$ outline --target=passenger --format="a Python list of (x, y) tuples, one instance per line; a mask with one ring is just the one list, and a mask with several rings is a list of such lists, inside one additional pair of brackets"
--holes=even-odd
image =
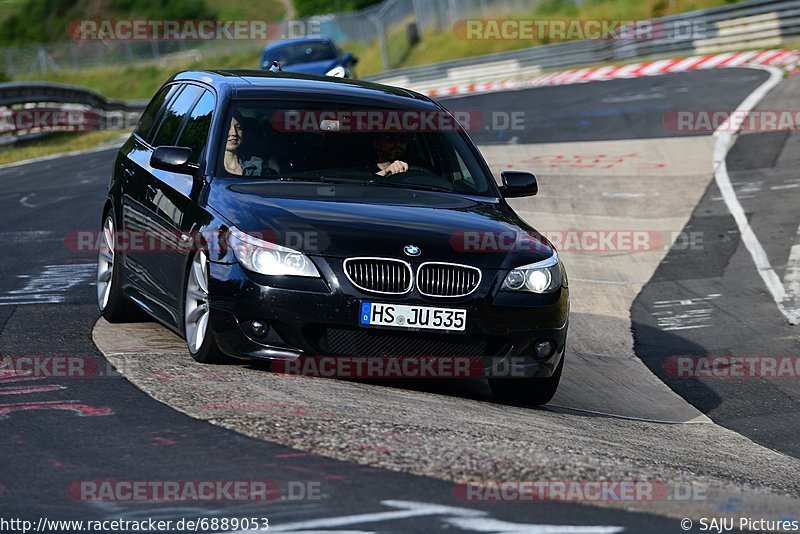
[(241, 154), (241, 150), (245, 136), (252, 134), (246, 132), (243, 126), (245, 120), (238, 112), (234, 112), (231, 122), (226, 143), (224, 158), (224, 167), (227, 172), (234, 175), (247, 176), (262, 176), (263, 163), (263, 159), (254, 155), (245, 161)]

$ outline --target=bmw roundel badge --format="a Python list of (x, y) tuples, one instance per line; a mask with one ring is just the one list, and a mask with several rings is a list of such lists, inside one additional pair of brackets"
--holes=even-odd
[(422, 252), (420, 248), (414, 245), (406, 245), (403, 250), (404, 250), (405, 254), (409, 256), (419, 256)]

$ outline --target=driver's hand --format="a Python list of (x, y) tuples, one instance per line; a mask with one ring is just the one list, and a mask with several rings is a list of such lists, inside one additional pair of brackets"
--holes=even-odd
[(408, 171), (409, 166), (407, 163), (396, 159), (393, 163), (379, 163), (378, 166), (382, 169), (375, 174), (382, 176), (387, 176), (392, 174), (396, 174)]

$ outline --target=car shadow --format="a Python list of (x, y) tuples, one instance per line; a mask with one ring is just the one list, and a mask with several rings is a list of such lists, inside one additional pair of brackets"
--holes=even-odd
[(701, 379), (694, 376), (693, 370), (696, 366), (688, 367), (693, 359), (712, 356), (704, 347), (674, 333), (639, 322), (634, 322), (632, 329), (634, 336), (634, 349), (636, 354), (652, 372), (672, 390), (704, 414), (709, 414), (722, 404), (722, 398)]

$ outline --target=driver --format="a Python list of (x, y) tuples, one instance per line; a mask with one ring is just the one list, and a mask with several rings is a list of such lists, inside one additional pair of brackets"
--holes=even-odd
[(376, 152), (378, 170), (375, 174), (381, 176), (386, 176), (406, 172), (409, 167), (408, 163), (399, 158), (404, 158), (408, 141), (407, 136), (401, 133), (384, 133), (376, 138), (373, 142), (373, 146)]

